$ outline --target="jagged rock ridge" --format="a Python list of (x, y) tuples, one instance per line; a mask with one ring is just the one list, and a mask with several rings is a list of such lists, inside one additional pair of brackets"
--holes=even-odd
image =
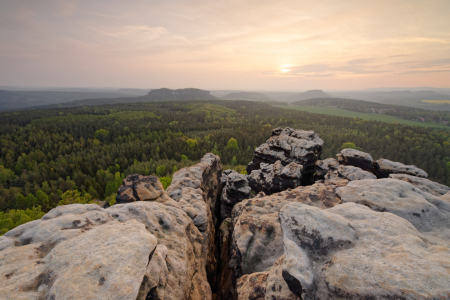
[(197, 165), (177, 171), (169, 188), (165, 191), (155, 176), (129, 175), (119, 189), (116, 205), (105, 210), (96, 204), (59, 206), (40, 219), (20, 226), (0, 237), (0, 295), (7, 299), (210, 299), (218, 300), (251, 299), (450, 299), (450, 188), (427, 179), (427, 173), (416, 167), (381, 159), (374, 161), (370, 154), (352, 149), (344, 149), (334, 158), (320, 159), (323, 142), (314, 132), (285, 128), (276, 128), (267, 142), (255, 149), (255, 157), (248, 167), (248, 176), (229, 170), (222, 172), (219, 157), (208, 153)]

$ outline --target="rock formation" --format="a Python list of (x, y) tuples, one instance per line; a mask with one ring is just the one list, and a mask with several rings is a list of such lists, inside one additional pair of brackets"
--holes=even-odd
[(249, 176), (229, 170), (223, 172), (219, 157), (208, 153), (198, 164), (175, 172), (170, 187), (165, 192), (157, 177), (134, 174), (127, 177), (119, 189), (115, 205), (105, 209), (96, 204), (58, 206), (41, 219), (21, 225), (0, 237), (0, 299), (160, 299), (213, 300), (388, 299), (450, 299), (450, 188), (427, 179), (424, 170), (383, 159), (374, 161), (368, 153), (352, 149), (344, 149), (334, 158), (320, 159), (323, 141), (313, 132), (277, 127), (267, 142), (255, 150), (255, 157), (248, 167)]
[(405, 165), (399, 162), (394, 162), (383, 158), (374, 162), (374, 172), (378, 178), (388, 178), (390, 174), (404, 174), (424, 178), (428, 178), (428, 174), (423, 170), (412, 165)]
[(255, 156), (246, 169), (249, 175), (252, 171), (261, 169), (261, 163), (273, 164), (279, 160), (284, 167), (293, 162), (303, 167), (301, 173), (302, 177), (309, 178), (314, 172), (315, 163), (319, 159), (322, 152), (323, 140), (320, 139), (319, 136), (312, 131), (296, 130), (288, 127), (286, 128), (277, 128), (272, 131), (272, 136), (262, 145), (255, 149)]
[(142, 97), (151, 101), (186, 100), (219, 100), (219, 98), (211, 95), (209, 91), (194, 88), (190, 88), (180, 89), (174, 90), (166, 88), (159, 89), (155, 89), (150, 91), (147, 95)]

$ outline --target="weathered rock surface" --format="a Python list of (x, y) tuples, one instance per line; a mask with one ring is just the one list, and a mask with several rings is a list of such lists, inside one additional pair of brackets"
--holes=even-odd
[(0, 295), (8, 299), (211, 299), (211, 293), (206, 277), (206, 263), (202, 251), (203, 237), (191, 220), (181, 209), (158, 202), (139, 201), (133, 203), (117, 205), (104, 210), (95, 204), (82, 205), (78, 204), (57, 207), (45, 215), (42, 219), (27, 223), (10, 231), (0, 238)]
[(328, 158), (324, 160), (320, 160), (316, 162), (315, 170), (317, 178), (319, 179), (323, 179), (327, 174), (327, 173), (335, 171), (339, 167), (339, 163), (336, 159), (332, 158)]
[(423, 170), (413, 165), (405, 165), (399, 162), (395, 162), (382, 158), (374, 162), (374, 172), (378, 178), (388, 178), (390, 174), (404, 174), (424, 178), (428, 178), (428, 174)]
[(353, 166), (339, 165), (336, 170), (333, 171), (331, 170), (326, 174), (324, 178), (324, 182), (327, 183), (329, 182), (332, 183), (338, 180), (342, 180), (342, 179), (350, 181), (358, 180), (371, 179), (376, 179), (376, 176), (372, 173)]
[(247, 171), (249, 175), (254, 170), (259, 170), (261, 163), (273, 164), (280, 159), (282, 165), (285, 166), (292, 162), (303, 166), (302, 176), (314, 174), (314, 166), (317, 160), (319, 159), (322, 152), (323, 141), (312, 131), (297, 130), (287, 127), (285, 129), (277, 128), (272, 131), (272, 135), (266, 142), (255, 149), (255, 156), (251, 163), (247, 166)]
[(283, 191), (289, 188), (295, 188), (300, 185), (301, 182), (303, 166), (299, 165), (294, 162), (292, 162), (285, 166), (284, 167), (279, 159), (275, 164), (260, 163), (260, 170), (253, 170), (251, 174), (248, 177), (249, 186), (256, 192), (263, 192), (266, 194), (270, 194)]
[(220, 249), (217, 262), (217, 275), (214, 279), (212, 284), (213, 290), (213, 300), (226, 300), (237, 299), (237, 292), (235, 288), (236, 284), (236, 279), (233, 271), (229, 266), (229, 262), (231, 258), (230, 245), (231, 247), (231, 236), (232, 228), (231, 219), (227, 217), (222, 223), (218, 229), (218, 234), (216, 238), (217, 239), (218, 249)]
[(278, 259), (268, 271), (264, 272), (258, 272), (242, 276), (239, 280), (237, 284), (238, 299), (254, 299), (277, 300), (300, 300), (301, 298), (291, 291), (288, 285), (289, 280), (285, 279), (286, 274), (283, 274), (283, 270), (282, 268), (284, 261), (284, 255)]
[(433, 231), (438, 231), (444, 229), (450, 229), (450, 202), (441, 199), (423, 191), (404, 181), (393, 179), (379, 179), (377, 180), (365, 180), (349, 182), (348, 186), (337, 188), (337, 194), (341, 199), (343, 203), (352, 202), (365, 205), (376, 211), (389, 212), (401, 217), (408, 221), (420, 231), (426, 232)]
[(366, 171), (371, 171), (373, 168), (373, 160), (371, 155), (367, 153), (354, 149), (347, 148), (342, 150), (338, 155), (337, 153), (338, 160), (340, 164), (349, 165), (351, 165), (362, 169)]
[(137, 174), (129, 175), (129, 176), (123, 180), (123, 184), (119, 188), (116, 198), (116, 204), (128, 203), (138, 201), (149, 201), (164, 202), (170, 200), (165, 192), (163, 187), (159, 180), (156, 176), (144, 176)]
[(206, 260), (207, 273), (210, 282), (216, 271), (215, 226), (219, 221), (215, 214), (216, 206), (220, 203), (216, 203), (220, 192), (220, 182), (222, 171), (222, 167), (220, 164), (220, 157), (208, 152), (201, 160), (201, 162), (193, 166), (181, 169), (174, 173), (171, 185), (167, 188), (167, 192), (171, 198), (178, 202), (182, 209), (192, 220), (194, 224), (202, 234), (204, 238), (202, 249), (203, 256)]
[(440, 196), (445, 194), (450, 191), (450, 188), (446, 186), (433, 181), (427, 179), (414, 176), (412, 176), (404, 174), (391, 174), (390, 173), (389, 178), (401, 180), (409, 183), (413, 185), (423, 191), (431, 194), (436, 196)]
[[(302, 299), (448, 299), (450, 295), (450, 254), (448, 245), (444, 240), (434, 239), (432, 242), (406, 220), (393, 214), (384, 212), (376, 212), (367, 207), (353, 203), (346, 203), (324, 210), (298, 203), (291, 203), (281, 208), (280, 217), (285, 243), (283, 271), (290, 282), (289, 288), (293, 291), (302, 291)], [(349, 185), (359, 184), (364, 181), (353, 181)]]
[(220, 209), (221, 219), (224, 220), (231, 217), (231, 212), (234, 205), (240, 202), (245, 199), (249, 199), (251, 196), (251, 189), (248, 182), (247, 175), (240, 174), (233, 170), (227, 170), (225, 174), (225, 172), (223, 172), (221, 180), (226, 183), (222, 191), (221, 200), (221, 204)]
[(336, 186), (322, 184), (318, 183), (311, 186), (299, 187), (293, 190), (286, 191), (268, 196), (257, 197), (240, 202), (234, 207), (232, 220), (233, 224), (233, 239), (232, 250), (233, 256), (230, 266), (234, 268), (236, 277), (246, 274), (257, 272), (266, 271), (271, 268), (274, 263), (283, 253), (283, 239), (279, 220), (278, 213), (283, 206), (292, 202), (300, 202), (321, 208), (325, 208), (332, 207), (341, 202), (335, 193)]

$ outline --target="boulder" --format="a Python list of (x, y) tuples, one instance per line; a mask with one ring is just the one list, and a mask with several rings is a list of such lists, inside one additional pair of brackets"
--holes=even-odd
[(445, 194), (450, 191), (450, 188), (446, 186), (430, 180), (425, 178), (418, 177), (404, 174), (391, 174), (390, 173), (389, 178), (401, 180), (409, 183), (413, 185), (423, 191), (431, 194), (436, 196), (440, 196)]
[(211, 293), (206, 276), (206, 259), (202, 252), (203, 236), (183, 210), (163, 203), (146, 201), (137, 201), (104, 209), (95, 204), (73, 204), (54, 208), (41, 219), (24, 224), (13, 229), (0, 238), (0, 294), (6, 299), (196, 299), (211, 299)]
[(272, 135), (266, 142), (254, 150), (255, 157), (249, 164), (247, 168), (248, 175), (254, 170), (259, 170), (261, 163), (273, 164), (279, 160), (283, 166), (286, 166), (292, 162), (303, 166), (302, 176), (313, 174), (316, 161), (319, 159), (322, 152), (323, 140), (321, 140), (317, 134), (312, 131), (297, 130), (287, 127), (285, 129), (277, 128), (272, 131)]
[(450, 229), (450, 202), (441, 199), (428, 193), (424, 192), (418, 188), (406, 182), (395, 179), (380, 179), (376, 180), (362, 180), (349, 182), (347, 186), (338, 188), (337, 193), (343, 203), (352, 202), (359, 204), (365, 205), (376, 211), (389, 212), (401, 217), (410, 222), (418, 230), (423, 232), (438, 231), (445, 229)]
[[(290, 203), (282, 208), (279, 215), (284, 239), (284, 251), (283, 276), (291, 291), (297, 294), (301, 291), (302, 299), (448, 299), (450, 295), (450, 254), (448, 240), (436, 239), (430, 241), (427, 236), (421, 233), (405, 219), (391, 213), (374, 211), (365, 206), (354, 203), (345, 203), (323, 210), (300, 203)], [(349, 185), (361, 184), (365, 181), (353, 181)]]
[(428, 178), (428, 174), (421, 169), (413, 165), (405, 165), (399, 162), (395, 162), (382, 158), (374, 162), (374, 172), (378, 178), (388, 178), (390, 174), (404, 174), (424, 178)]
[(301, 184), (303, 166), (299, 165), (294, 162), (292, 162), (285, 166), (284, 167), (279, 159), (274, 165), (263, 163), (260, 164), (260, 170), (253, 170), (251, 174), (248, 177), (249, 186), (256, 192), (263, 192), (266, 194), (270, 194), (283, 191), (289, 188), (295, 188)]
[(247, 175), (240, 174), (237, 172), (232, 170), (228, 170), (222, 174), (222, 179), (220, 179), (225, 181), (225, 185), (222, 191), (221, 199), (220, 210), (221, 219), (224, 220), (231, 217), (231, 213), (232, 209), (235, 204), (240, 202), (245, 199), (249, 199), (251, 196), (251, 189), (248, 182)]
[[(353, 166), (340, 165), (335, 169), (330, 169), (322, 181), (325, 183), (337, 184), (337, 182), (342, 182), (342, 183), (350, 181), (358, 180), (371, 179), (376, 179), (376, 176), (372, 173)], [(337, 185), (342, 185), (341, 183)]]
[(138, 201), (149, 201), (164, 202), (170, 200), (165, 192), (163, 187), (159, 180), (156, 176), (144, 176), (137, 174), (133, 174), (124, 179), (122, 184), (119, 188), (116, 198), (116, 204), (128, 203)]
[(239, 277), (242, 275), (265, 271), (271, 268), (274, 263), (283, 253), (283, 240), (279, 220), (278, 213), (283, 206), (292, 202), (300, 202), (321, 208), (325, 208), (332, 207), (341, 202), (335, 193), (336, 186), (319, 183), (311, 186), (302, 187), (268, 196), (257, 196), (254, 198), (245, 200), (235, 205), (232, 215), (233, 230), (232, 247), (231, 251), (233, 255), (231, 260), (230, 265), (235, 271), (235, 276)]
[(372, 171), (373, 167), (373, 160), (370, 154), (355, 149), (347, 148), (342, 150), (338, 155), (337, 153), (338, 160), (340, 164), (349, 165), (353, 166), (358, 167), (366, 171)]

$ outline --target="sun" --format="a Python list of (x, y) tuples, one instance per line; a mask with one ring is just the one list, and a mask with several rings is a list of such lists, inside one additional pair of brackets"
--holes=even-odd
[(287, 68), (283, 68), (279, 70), (281, 71), (279, 72), (285, 73), (289, 72), (292, 70)]

